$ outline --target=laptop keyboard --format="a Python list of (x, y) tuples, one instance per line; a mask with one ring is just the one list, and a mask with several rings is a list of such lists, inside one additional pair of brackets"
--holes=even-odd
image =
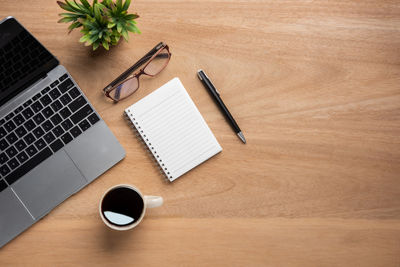
[(68, 74), (64, 74), (57, 80), (0, 120), (0, 192), (12, 184), (32, 169), (63, 147), (100, 120), (98, 116), (87, 101), (73, 83)]

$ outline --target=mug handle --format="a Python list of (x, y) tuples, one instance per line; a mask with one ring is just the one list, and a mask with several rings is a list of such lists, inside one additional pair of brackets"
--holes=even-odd
[(163, 203), (163, 198), (160, 196), (144, 196), (144, 200), (147, 208), (153, 208), (161, 206)]

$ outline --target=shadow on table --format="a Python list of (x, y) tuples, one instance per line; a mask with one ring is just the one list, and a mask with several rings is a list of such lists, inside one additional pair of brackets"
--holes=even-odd
[[(101, 246), (107, 251), (113, 252), (127, 247), (132, 247), (132, 242), (136, 242), (135, 241), (138, 237), (138, 233), (139, 229), (133, 229), (125, 231), (119, 231), (111, 229), (108, 227), (104, 225), (100, 233), (102, 242)], [(140, 226), (136, 227), (140, 229)]]

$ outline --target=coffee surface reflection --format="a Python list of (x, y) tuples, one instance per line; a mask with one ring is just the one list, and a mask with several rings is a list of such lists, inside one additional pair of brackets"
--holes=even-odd
[(144, 205), (143, 198), (136, 191), (129, 188), (124, 187), (120, 187), (112, 190), (107, 193), (102, 202), (101, 210), (106, 220), (110, 223), (117, 226), (126, 226), (134, 223), (138, 221), (143, 213)]

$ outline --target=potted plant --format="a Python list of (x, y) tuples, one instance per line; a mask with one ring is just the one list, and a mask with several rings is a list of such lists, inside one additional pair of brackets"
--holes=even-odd
[(92, 6), (87, 0), (79, 0), (80, 2), (76, 0), (65, 0), (65, 2), (57, 1), (58, 5), (69, 13), (61, 13), (59, 14), (62, 18), (57, 22), (62, 23), (67, 23), (72, 22), (68, 28), (70, 33), (73, 29), (82, 27), (81, 32), (84, 35), (78, 40), (88, 46), (92, 45), (93, 50), (95, 50), (101, 45), (107, 50), (109, 50), (110, 45), (116, 45), (122, 36), (127, 42), (129, 38), (128, 32), (140, 33), (135, 21), (139, 16), (136, 14), (128, 14), (128, 9), (132, 0), (126, 0), (124, 3), (123, 0), (104, 0), (100, 2), (93, 0)]

